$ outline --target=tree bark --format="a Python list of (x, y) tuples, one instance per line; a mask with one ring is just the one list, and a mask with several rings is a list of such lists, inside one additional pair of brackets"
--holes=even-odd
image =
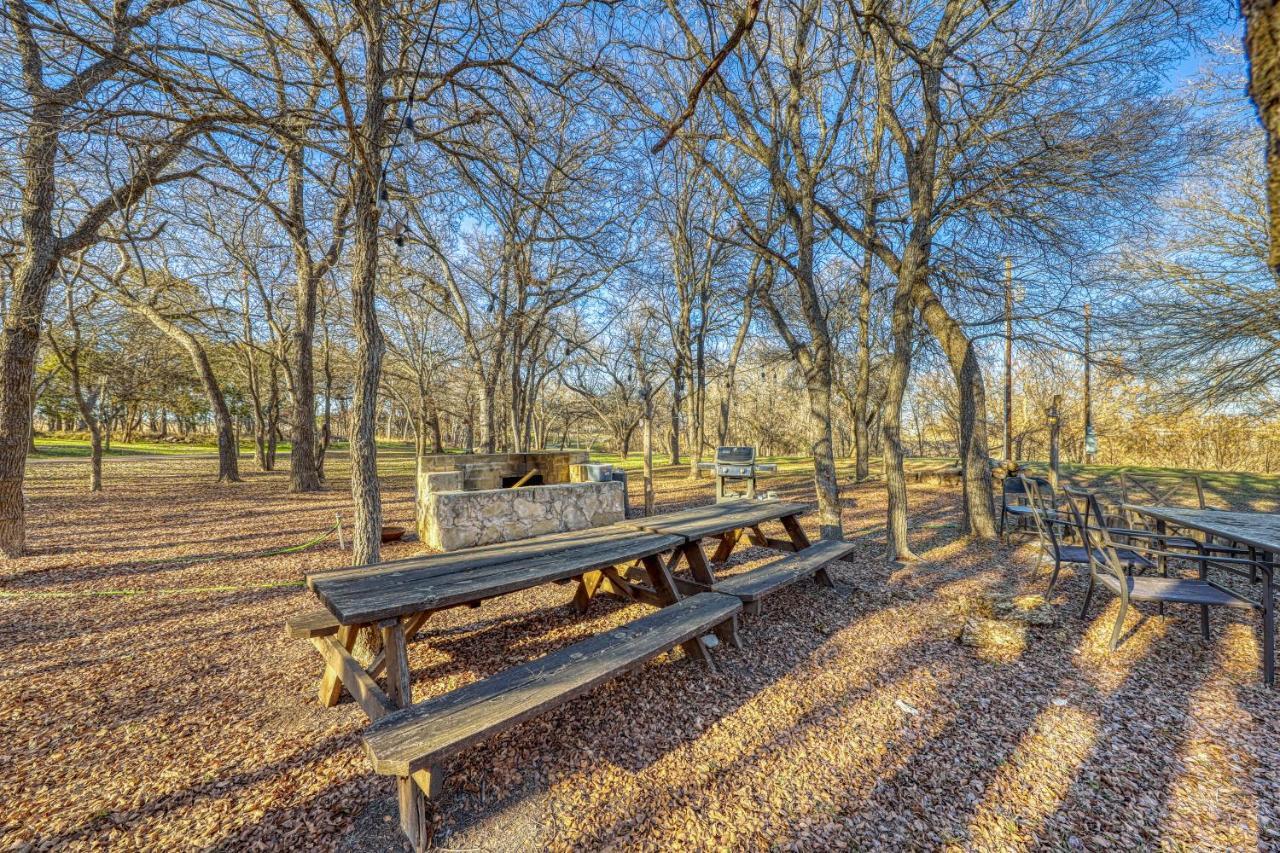
[(831, 370), (829, 357), (816, 356), (814, 366), (806, 372), (806, 386), (810, 411), (810, 449), (814, 463), (814, 479), (818, 505), (821, 539), (839, 539), (843, 537), (838, 481), (836, 475), (832, 442)]
[(1244, 39), (1249, 68), (1249, 93), (1267, 137), (1266, 159), (1268, 171), (1267, 191), (1269, 212), (1270, 267), (1280, 275), (1280, 3), (1275, 0), (1242, 0), (1241, 6), (1246, 22)]
[(672, 375), (671, 420), (668, 436), (668, 452), (671, 466), (680, 465), (680, 430), (679, 425), (683, 394), (683, 375), (678, 363)]
[[(874, 259), (869, 238), (863, 257), (863, 264), (859, 278), (857, 368), (852, 411), (855, 449), (855, 482), (861, 483), (869, 479), (870, 446), (868, 420), (868, 405), (870, 393), (870, 320), (872, 297), (872, 274)], [(873, 188), (871, 192), (872, 198), (866, 205), (867, 229), (874, 232), (875, 208)]]
[(901, 432), (901, 411), (911, 367), (913, 312), (906, 289), (900, 286), (893, 303), (891, 320), (894, 346), (891, 358), (881, 422), (881, 430), (888, 506), (886, 523), (887, 557), (890, 562), (907, 562), (919, 559), (910, 548), (907, 532), (907, 516), (908, 504), (904, 465), (905, 452)]
[(356, 373), (353, 400), (354, 425), (351, 437), (352, 491), (354, 504), (353, 561), (357, 565), (377, 563), (380, 558), (382, 511), (377, 468), (376, 423), (381, 367), (385, 345), (376, 315), (376, 291), (379, 257), (381, 162), (385, 132), (385, 16), (380, 0), (370, 0), (362, 4), (362, 24), (365, 36), (364, 77), (365, 110), (358, 137), (351, 140), (355, 156), (351, 185), (354, 235), (351, 281), (352, 295), (352, 322), (356, 339)]
[(940, 344), (949, 361), (957, 385), (960, 410), (959, 439), (965, 516), (969, 533), (978, 539), (991, 540), (996, 538), (987, 431), (985, 389), (981, 368), (976, 349), (957, 321), (946, 310), (930, 287), (917, 287), (916, 300), (922, 318)]
[(54, 167), (61, 110), (38, 104), (32, 111), (23, 156), (26, 185), (23, 192), (22, 215), (24, 241), (21, 260), (15, 272), (10, 289), (8, 310), (0, 340), (0, 554), (11, 558), (23, 555), (25, 538), (25, 513), (23, 485), (31, 418), (30, 398), (34, 376), (34, 361), (40, 334), (40, 326), (59, 256), (52, 225), (55, 185)]

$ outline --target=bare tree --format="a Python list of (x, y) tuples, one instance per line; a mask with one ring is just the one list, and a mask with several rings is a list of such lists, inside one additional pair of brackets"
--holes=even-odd
[[(121, 133), (113, 120), (130, 117), (126, 102), (143, 102), (142, 89), (164, 99), (167, 88), (152, 85), (160, 77), (148, 55), (165, 39), (155, 24), (184, 5), (186, 0), (150, 0), (144, 3), (116, 2), (107, 14), (86, 14), (69, 4), (33, 4), (23, 0), (5, 0), (4, 9), (6, 68), (20, 84), (23, 146), (21, 156), (21, 246), (9, 285), (4, 331), (0, 338), (0, 554), (13, 557), (23, 554), (25, 535), (23, 483), (30, 428), (33, 366), (50, 287), (63, 260), (96, 244), (111, 215), (135, 204), (149, 189), (188, 177), (191, 170), (175, 166), (194, 136), (211, 126), (212, 118), (203, 114), (188, 115), (181, 104), (170, 113), (175, 118), (156, 121), (157, 110), (139, 111), (129, 133)], [(99, 196), (87, 200), (72, 186), (84, 176), (75, 174), (68, 147), (81, 151), (91, 137), (96, 143), (128, 148), (130, 166), (122, 177), (103, 179)], [(96, 98), (108, 84), (118, 90), (114, 97)], [(123, 97), (119, 92), (134, 90), (140, 97)]]

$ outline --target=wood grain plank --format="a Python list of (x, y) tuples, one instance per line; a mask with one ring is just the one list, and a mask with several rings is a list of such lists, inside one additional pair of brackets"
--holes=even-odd
[(327, 636), (337, 633), (340, 624), (334, 615), (326, 609), (321, 608), (297, 614), (288, 618), (285, 624), (285, 635), (294, 638), (308, 638), (320, 636)]
[(633, 622), (454, 691), (398, 711), (366, 729), (363, 740), (376, 772), (404, 776), (430, 766), (440, 758), (568, 701), (690, 639), (698, 637), (740, 612), (741, 604), (735, 597), (703, 592)]
[(856, 543), (839, 540), (822, 540), (808, 548), (777, 560), (759, 568), (719, 581), (714, 588), (717, 592), (733, 595), (748, 603), (753, 602), (794, 582), (822, 571), (828, 563), (849, 553), (856, 547)]
[(342, 683), (360, 705), (370, 720), (375, 722), (396, 710), (395, 706), (353, 656), (332, 637), (317, 637), (310, 640), (324, 658), (327, 665), (340, 673)]
[(678, 537), (622, 529), (606, 537), (597, 537), (585, 543), (559, 543), (524, 552), (528, 555), (520, 561), (476, 566), (453, 564), (446, 573), (430, 565), (414, 569), (400, 568), (392, 572), (372, 570), (362, 574), (331, 577), (316, 575), (311, 578), (312, 589), (329, 610), (344, 624), (373, 622), (427, 609), (439, 609), (512, 592), (628, 562), (675, 548), (682, 542)]
[(780, 501), (732, 501), (698, 507), (683, 511), (630, 520), (622, 523), (641, 529), (684, 536), (691, 541), (721, 534), (730, 530), (751, 527), (766, 522), (800, 514), (808, 508), (804, 505)]

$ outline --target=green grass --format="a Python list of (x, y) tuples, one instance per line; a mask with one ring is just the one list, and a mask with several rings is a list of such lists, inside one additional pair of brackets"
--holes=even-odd
[[(109, 450), (104, 450), (104, 458), (116, 458), (152, 455), (175, 456), (216, 453), (218, 447), (211, 435), (207, 441), (178, 442), (138, 441), (127, 443), (113, 441)], [(31, 459), (62, 458), (90, 458), (90, 448), (88, 438), (37, 437), (35, 441), (37, 452)], [(389, 441), (378, 441), (379, 449), (395, 454), (404, 453), (412, 454), (414, 447), (413, 442)], [(253, 441), (241, 438), (240, 448), (241, 454), (253, 454)], [(287, 442), (281, 442), (277, 447), (277, 456), (287, 456), (292, 446)], [(348, 447), (347, 442), (335, 442), (330, 446), (335, 450), (345, 451)]]
[[(1122, 465), (1091, 465), (1061, 464), (1060, 473), (1073, 484), (1093, 490), (1099, 490), (1118, 499), (1120, 495), (1120, 474), (1127, 472), (1142, 474), (1198, 475), (1203, 482), (1206, 502), (1211, 507), (1275, 511), (1280, 508), (1280, 474), (1263, 474), (1182, 468)], [(775, 463), (783, 474), (805, 474), (812, 471), (812, 459), (807, 456), (762, 456), (759, 461)], [(592, 462), (613, 464), (629, 471), (641, 470), (643, 464), (641, 454), (633, 453), (624, 461), (617, 453), (592, 453)], [(957, 463), (954, 457), (908, 457), (905, 461), (907, 470), (932, 468)], [(675, 469), (669, 463), (669, 456), (655, 453), (655, 470), (669, 473)], [(845, 478), (851, 474), (852, 464), (848, 459), (838, 458), (836, 464), (838, 477)], [(1033, 472), (1042, 473), (1047, 472), (1047, 464), (1041, 460), (1023, 463)], [(884, 469), (879, 458), (871, 460), (870, 471), (873, 478), (880, 478)], [(689, 459), (684, 456), (679, 469), (687, 469)], [(712, 457), (708, 454), (703, 461), (710, 461)]]
[[(104, 450), (104, 457), (123, 457), (143, 455), (181, 455), (216, 452), (216, 444), (196, 444), (140, 441), (129, 443), (113, 441), (109, 450)], [(35, 442), (38, 453), (32, 458), (88, 458), (90, 454), (89, 441), (85, 439), (37, 438)], [(242, 449), (251, 450), (252, 445), (242, 442)]]

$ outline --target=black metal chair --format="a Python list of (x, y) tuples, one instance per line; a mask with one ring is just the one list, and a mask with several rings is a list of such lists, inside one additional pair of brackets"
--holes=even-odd
[[(1056, 498), (1049, 480), (1042, 478), (1028, 477), (1016, 474), (1004, 477), (1001, 499), (1001, 509), (999, 523), (999, 535), (1002, 541), (1007, 541), (1008, 534), (1017, 529), (1026, 529), (1034, 511), (1026, 483), (1030, 481), (1035, 483), (1043, 495), (1047, 490), (1049, 503), (1056, 506)], [(1013, 521), (1013, 530), (1007, 530), (1007, 521), (1011, 517)]]
[[(1209, 640), (1209, 607), (1222, 607), (1259, 610), (1262, 614), (1264, 642), (1263, 666), (1265, 684), (1274, 684), (1274, 615), (1271, 566), (1251, 559), (1220, 557), (1211, 558), (1206, 552), (1196, 555), (1138, 544), (1118, 545), (1107, 526), (1091, 524), (1074, 496), (1068, 495), (1068, 506), (1083, 539), (1089, 559), (1090, 579), (1080, 618), (1085, 618), (1096, 586), (1104, 586), (1120, 597), (1120, 607), (1112, 631), (1109, 648), (1114, 651), (1118, 646), (1130, 602), (1158, 602), (1162, 609), (1166, 603), (1195, 605), (1199, 607), (1202, 639)], [(1190, 562), (1199, 566), (1198, 577), (1139, 576), (1127, 571), (1121, 556), (1124, 551), (1138, 551), (1150, 564), (1155, 557), (1163, 569), (1170, 560)], [(1230, 572), (1247, 581), (1256, 571), (1265, 575), (1260, 603), (1208, 579), (1209, 567)]]
[[(1080, 530), (1080, 523), (1074, 501), (1088, 494), (1068, 487), (1064, 489), (1067, 504), (1074, 512), (1065, 514), (1045, 500), (1036, 481), (1028, 479), (1024, 482), (1036, 511), (1031, 516), (1035, 524), (1041, 547), (1040, 559), (1037, 569), (1048, 558), (1054, 562), (1047, 593), (1053, 592), (1062, 564), (1088, 566), (1091, 559), (1083, 534)], [(1120, 557), (1128, 572), (1155, 568), (1155, 564), (1130, 549), (1121, 548)], [(1080, 539), (1081, 544), (1067, 544), (1063, 542), (1064, 535)]]

